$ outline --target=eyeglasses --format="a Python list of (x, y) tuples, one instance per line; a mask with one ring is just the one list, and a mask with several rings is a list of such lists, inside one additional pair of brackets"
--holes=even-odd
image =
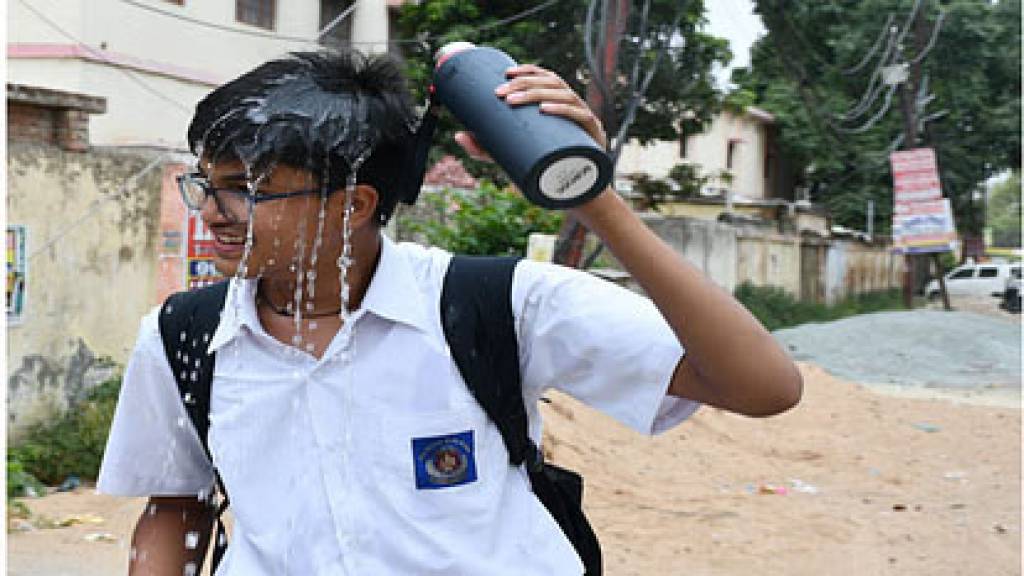
[(298, 196), (321, 194), (319, 189), (310, 189), (276, 193), (265, 193), (253, 192), (247, 188), (229, 187), (214, 187), (206, 177), (199, 173), (189, 173), (176, 176), (176, 180), (184, 203), (191, 210), (201, 210), (207, 197), (212, 196), (220, 212), (226, 217), (233, 219), (240, 219), (246, 213), (250, 204), (257, 204), (268, 201)]

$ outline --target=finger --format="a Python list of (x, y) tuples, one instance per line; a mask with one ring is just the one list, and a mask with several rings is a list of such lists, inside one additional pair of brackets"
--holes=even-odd
[(561, 102), (555, 102), (545, 101), (540, 104), (540, 109), (544, 113), (565, 118), (574, 121), (584, 129), (602, 148), (607, 148), (607, 139), (600, 121), (589, 109)]
[(534, 88), (555, 88), (571, 90), (564, 80), (556, 75), (540, 76), (531, 75), (529, 76), (519, 76), (499, 85), (495, 90), (495, 94), (501, 97), (513, 92)]
[(473, 135), (467, 132), (460, 131), (455, 133), (454, 138), (457, 143), (462, 147), (471, 158), (481, 161), (492, 162), (492, 158), (479, 144)]
[(513, 66), (506, 70), (506, 77), (510, 78), (515, 78), (521, 76), (548, 76), (559, 77), (555, 72), (533, 64), (519, 64), (521, 65)]
[(543, 102), (555, 102), (573, 105), (583, 108), (587, 107), (578, 96), (573, 92), (568, 90), (555, 88), (534, 88), (526, 90), (514, 92), (508, 95), (505, 99), (508, 104), (517, 106), (527, 104)]

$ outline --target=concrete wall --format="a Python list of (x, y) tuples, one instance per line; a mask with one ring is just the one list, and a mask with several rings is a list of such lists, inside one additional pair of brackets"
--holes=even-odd
[(95, 149), (87, 153), (68, 152), (52, 146), (9, 143), (7, 163), (8, 177), (7, 222), (27, 227), (27, 252), (26, 303), (22, 323), (8, 327), (7, 373), (8, 381), (8, 432), (16, 435), (24, 426), (65, 408), (89, 388), (111, 374), (104, 357), (123, 362), (132, 347), (140, 319), (156, 302), (160, 202), (163, 176), (160, 164), (140, 177), (121, 195), (122, 184), (149, 164), (154, 153)]
[(706, 274), (718, 285), (731, 292), (740, 284), (747, 282), (760, 286), (776, 286), (803, 300), (832, 304), (859, 294), (901, 287), (903, 260), (884, 246), (873, 246), (853, 241), (800, 236), (793, 234), (780, 234), (769, 228), (750, 226), (738, 226), (699, 219), (645, 215), (644, 220), (655, 233)]
[[(236, 76), (262, 62), (294, 50), (315, 49), (318, 45), (300, 39), (313, 39), (318, 31), (320, 6), (318, 0), (277, 1), (276, 27), (272, 31), (236, 22), (234, 0), (189, 1), (181, 5), (169, 2), (139, 0), (166, 15), (121, 2), (88, 2), (84, 0), (33, 0), (31, 5), (42, 17), (16, 1), (8, 4), (8, 82), (107, 97), (110, 112), (92, 120), (93, 143), (117, 145), (156, 144), (183, 147), (185, 127), (196, 102), (214, 86)], [(191, 19), (223, 27), (217, 30), (182, 18)]]

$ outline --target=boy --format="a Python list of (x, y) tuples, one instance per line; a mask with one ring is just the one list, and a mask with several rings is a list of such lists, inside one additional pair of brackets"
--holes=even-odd
[[(229, 494), (235, 521), (232, 539), (217, 575), (344, 574), (581, 574), (582, 566), (573, 548), (532, 492), (525, 472), (511, 467), (501, 437), (458, 376), (440, 326), (439, 295), (450, 255), (438, 250), (392, 243), (380, 233), (402, 191), (415, 118), (400, 71), (390, 59), (344, 52), (303, 54), (265, 64), (216, 90), (198, 104), (188, 142), (199, 157), (199, 173), (182, 181), (186, 200), (198, 209), (215, 238), (216, 267), (232, 279), (218, 327), (208, 343), (217, 356), (211, 396), (209, 441), (214, 463)], [(574, 270), (524, 261), (515, 268), (512, 295), (523, 387), (533, 440), (540, 443), (539, 398), (547, 388), (558, 388), (646, 434), (660, 432), (687, 418), (702, 403), (750, 416), (774, 415), (793, 406), (801, 395), (801, 379), (793, 363), (751, 315), (654, 236), (610, 188), (574, 212), (600, 238), (651, 297), (651, 301)], [(201, 497), (212, 489), (214, 471), (187, 419), (163, 350), (155, 312), (145, 318), (127, 371), (99, 481), (103, 493), (151, 497), (134, 533), (131, 574), (179, 575), (195, 570), (209, 535), (210, 514)], [(514, 106), (530, 105), (577, 122), (603, 145), (606, 139), (596, 117), (557, 75), (530, 64), (512, 68), (494, 96)], [(473, 471), (446, 485), (423, 483), (410, 447), (429, 439), (456, 439), (468, 434), (475, 440), (468, 449), (444, 455), (441, 465), (471, 465)], [(470, 134), (456, 136), (470, 154), (484, 156)]]

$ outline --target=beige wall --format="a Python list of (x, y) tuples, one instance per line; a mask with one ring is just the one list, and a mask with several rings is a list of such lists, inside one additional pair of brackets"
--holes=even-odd
[(713, 187), (728, 187), (733, 194), (752, 199), (764, 199), (769, 197), (764, 176), (764, 167), (767, 138), (765, 121), (749, 114), (738, 116), (730, 112), (721, 112), (704, 133), (688, 136), (687, 157), (680, 156), (680, 143), (660, 141), (643, 147), (635, 140), (623, 148), (617, 169), (621, 175), (643, 173), (655, 178), (665, 178), (673, 166), (680, 163), (696, 164), (704, 176), (715, 176), (726, 169), (728, 142), (732, 139), (737, 141), (733, 159), (733, 167), (730, 171), (734, 177), (731, 186), (717, 180), (708, 184)]
[[(9, 51), (7, 81), (104, 97), (108, 99), (108, 113), (91, 119), (92, 143), (112, 145), (157, 144), (184, 147), (184, 130), (196, 102), (216, 84), (231, 79), (262, 62), (294, 50), (315, 49), (316, 44), (281, 38), (285, 36), (314, 39), (319, 27), (319, 0), (277, 1), (277, 30), (269, 31), (235, 22), (234, 0), (190, 0), (181, 7), (166, 1), (138, 0), (160, 10), (224, 26), (228, 30), (217, 30), (115, 1), (59, 0), (32, 0), (32, 6), (76, 39), (102, 54), (133, 63), (119, 66), (77, 58), (18, 58), (18, 46), (41, 43), (70, 46), (75, 43), (18, 2), (9, 2), (7, 27)], [(264, 38), (232, 31), (243, 30), (269, 34)]]
[[(16, 430), (63, 407), (107, 374), (98, 359), (106, 356), (123, 363), (134, 341), (140, 319), (156, 302), (157, 252), (162, 169), (159, 165), (139, 178), (136, 186), (114, 201), (123, 182), (151, 162), (153, 154), (100, 151), (85, 153), (65, 152), (53, 147), (9, 144), (7, 164), (8, 173), (7, 222), (27, 226), (27, 293), (23, 321), (7, 329), (8, 413), (15, 416), (8, 429)], [(47, 240), (61, 238), (46, 249)]]

